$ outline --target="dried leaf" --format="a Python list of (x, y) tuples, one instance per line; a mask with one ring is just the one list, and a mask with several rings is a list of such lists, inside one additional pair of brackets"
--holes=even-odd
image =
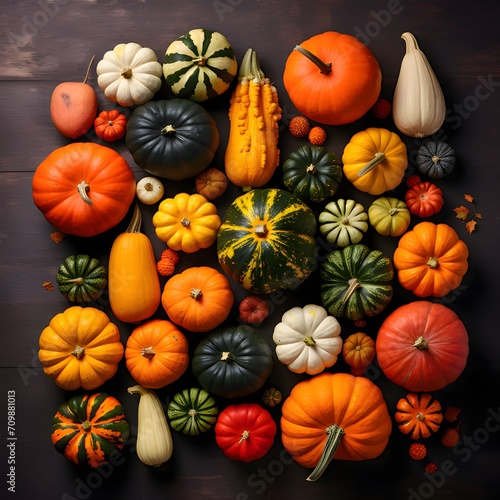
[(66, 235), (63, 233), (56, 231), (57, 232), (52, 232), (50, 235), (51, 240), (55, 243), (59, 243), (64, 239)]
[(471, 220), (466, 223), (466, 229), (469, 234), (471, 234), (475, 229), (477, 222), (473, 220)]
[(482, 219), (482, 215), (481, 213), (477, 213), (476, 211), (475, 216), (476, 218), (481, 219)]
[(471, 195), (467, 194), (464, 194), (464, 196), (465, 200), (471, 203), (473, 203), (474, 199)]
[(454, 210), (456, 214), (456, 218), (462, 220), (466, 220), (468, 215), (470, 212), (468, 208), (462, 205), (453, 209)]
[(448, 407), (445, 412), (444, 415), (445, 420), (449, 422), (453, 422), (457, 421), (458, 417), (462, 410), (460, 408), (454, 407)]
[(47, 281), (42, 284), (42, 287), (49, 291), (52, 291), (54, 289), (54, 285), (49, 281)]

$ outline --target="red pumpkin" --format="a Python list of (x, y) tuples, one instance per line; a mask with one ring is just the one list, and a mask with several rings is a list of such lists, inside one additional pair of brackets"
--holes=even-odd
[(465, 368), (469, 351), (468, 342), (468, 335), (465, 327), (454, 311), (441, 304), (427, 301), (416, 301), (399, 307), (388, 316), (380, 327), (376, 341), (376, 353), (378, 362), (386, 377), (394, 383), (412, 392), (431, 392), (439, 390), (456, 380)]
[(351, 35), (329, 31), (309, 38), (294, 49), (286, 61), (283, 79), (284, 84), (291, 100), (300, 113), (317, 122), (330, 125), (339, 125), (354, 122), (370, 110), (379, 97), (382, 77), (378, 62), (368, 47)]
[(135, 196), (136, 182), (132, 171), (125, 159), (111, 148), (92, 143), (73, 143), (53, 151), (37, 168), (32, 180), (32, 194), (35, 205), (43, 214), (49, 223), (62, 233), (85, 237), (89, 237), (102, 233), (118, 224), (125, 216)]
[(102, 139), (108, 142), (114, 142), (125, 136), (127, 120), (124, 114), (120, 113), (120, 111), (115, 109), (110, 111), (101, 111), (94, 122), (94, 128), (97, 136)]
[(239, 316), (242, 321), (251, 325), (258, 325), (262, 323), (270, 313), (270, 307), (267, 301), (260, 297), (249, 295), (242, 300), (239, 305)]
[(273, 445), (277, 429), (275, 422), (269, 412), (258, 404), (252, 402), (227, 406), (219, 415), (215, 428), (216, 441), (218, 446), (227, 457), (233, 460), (245, 462), (250, 462), (264, 457)]
[(442, 190), (433, 183), (426, 181), (415, 184), (406, 192), (405, 199), (405, 203), (412, 214), (424, 218), (437, 214), (442, 208), (444, 204), (444, 200)]

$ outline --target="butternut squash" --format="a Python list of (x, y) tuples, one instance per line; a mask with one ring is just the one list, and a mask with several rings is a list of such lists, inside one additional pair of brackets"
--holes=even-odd
[(113, 243), (110, 253), (108, 268), (108, 289), (111, 308), (117, 319), (124, 322), (135, 323), (146, 319), (153, 315), (160, 304), (161, 294), (160, 286), (152, 244), (148, 237), (140, 232), (142, 220), (140, 209), (136, 204), (131, 221), (125, 232), (117, 236)]
[(225, 154), (225, 172), (231, 182), (247, 191), (253, 188), (263, 186), (271, 179), (279, 163), (278, 137), (279, 133), (278, 123), (282, 116), (282, 111), (279, 105), (277, 90), (265, 76), (261, 68), (256, 52), (249, 48), (242, 60), (238, 74), (238, 81), (230, 100), (229, 113), (230, 124), (228, 142)]

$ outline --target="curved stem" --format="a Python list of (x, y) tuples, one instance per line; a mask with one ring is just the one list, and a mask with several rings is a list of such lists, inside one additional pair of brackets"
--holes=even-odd
[(351, 279), (347, 281), (349, 286), (345, 293), (342, 299), (342, 303), (345, 304), (349, 299), (352, 295), (356, 289), (362, 286), (359, 282), (357, 278), (351, 278)]
[(84, 181), (81, 182), (81, 183), (77, 185), (77, 189), (83, 201), (88, 204), (90, 205), (94, 204), (90, 198), (87, 193), (90, 189), (90, 185), (88, 184)]
[(338, 447), (345, 432), (343, 429), (335, 424), (333, 424), (325, 430), (328, 435), (322, 454), (318, 463), (307, 479), (307, 481), (315, 481), (320, 478), (333, 458)]
[(368, 173), (372, 170), (383, 161), (387, 158), (384, 152), (378, 152), (374, 154), (374, 158), (368, 163), (358, 172), (357, 176), (360, 177)]
[(322, 74), (327, 74), (331, 72), (332, 66), (331, 62), (326, 63), (316, 56), (304, 48), (298, 45), (292, 50), (296, 50), (306, 57), (317, 66)]
[(142, 221), (142, 215), (139, 207), (136, 203), (134, 210), (132, 218), (126, 230), (127, 233), (136, 233), (140, 232)]
[(412, 51), (418, 51), (420, 50), (417, 42), (413, 34), (409, 32), (406, 32), (401, 35), (401, 38), (405, 41), (406, 45), (406, 53), (408, 53)]
[(91, 67), (93, 62), (95, 58), (95, 55), (93, 55), (88, 66), (85, 77), (82, 83), (86, 83), (88, 79)]

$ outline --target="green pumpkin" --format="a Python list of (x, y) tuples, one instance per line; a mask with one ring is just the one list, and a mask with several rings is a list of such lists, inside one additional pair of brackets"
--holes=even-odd
[(210, 164), (219, 145), (219, 134), (216, 122), (209, 112), (201, 105), (191, 100), (177, 99), (150, 101), (136, 108), (128, 119), (125, 141), (126, 145), (136, 164), (152, 175), (172, 180), (182, 180), (196, 176)]
[(243, 397), (256, 392), (264, 385), (271, 372), (273, 365), (272, 349), (262, 335), (248, 325), (235, 326), (214, 332), (200, 341), (195, 349), (192, 359), (192, 365), (193, 373), (202, 387), (210, 393), (227, 398)]
[(117, 399), (105, 393), (76, 395), (60, 405), (53, 419), (51, 439), (56, 450), (64, 455), (70, 461), (80, 466), (98, 467), (122, 450), (130, 434), (130, 428), (125, 418), (124, 409)]
[(315, 238), (316, 220), (314, 213), (306, 204), (287, 191), (269, 188), (271, 189), (254, 189), (237, 198), (229, 207), (217, 236), (217, 251), (219, 263), (225, 272), (246, 289), (257, 294), (269, 293), (279, 289), (294, 289), (308, 277), (316, 266), (317, 246)]
[(292, 152), (287, 160), (283, 163), (283, 181), (286, 188), (293, 192), (293, 194), (304, 201), (318, 203), (332, 196), (336, 193), (343, 178), (343, 171), (339, 160), (335, 154), (330, 152), (325, 147), (318, 147), (310, 145), (304, 145), (296, 151)]
[(107, 274), (105, 269), (98, 260), (87, 255), (81, 254), (69, 256), (61, 263), (56, 276), (59, 291), (72, 303), (88, 303), (100, 297), (107, 285)]
[(193, 29), (170, 44), (166, 51), (163, 67), (163, 72), (166, 82), (173, 94), (181, 98), (187, 98), (199, 102), (221, 95), (227, 90), (237, 74), (237, 63), (233, 48), (221, 33), (205, 29)]
[(321, 298), (324, 306), (333, 317), (345, 317), (350, 320), (356, 321), (368, 317), (374, 316), (382, 312), (392, 299), (393, 289), (391, 282), (395, 276), (392, 261), (379, 250), (371, 250), (363, 244), (356, 244), (331, 252), (321, 266), (320, 271), (320, 286)]
[(439, 179), (449, 174), (454, 170), (456, 159), (455, 150), (445, 142), (441, 141), (428, 141), (421, 146), (420, 146), (417, 152), (416, 162), (419, 171), (433, 179)]
[(175, 394), (173, 398), (168, 405), (167, 412), (171, 427), (175, 430), (188, 435), (197, 435), (207, 431), (216, 423), (218, 412), (218, 408), (214, 398), (204, 389), (193, 387), (194, 388), (185, 389)]

